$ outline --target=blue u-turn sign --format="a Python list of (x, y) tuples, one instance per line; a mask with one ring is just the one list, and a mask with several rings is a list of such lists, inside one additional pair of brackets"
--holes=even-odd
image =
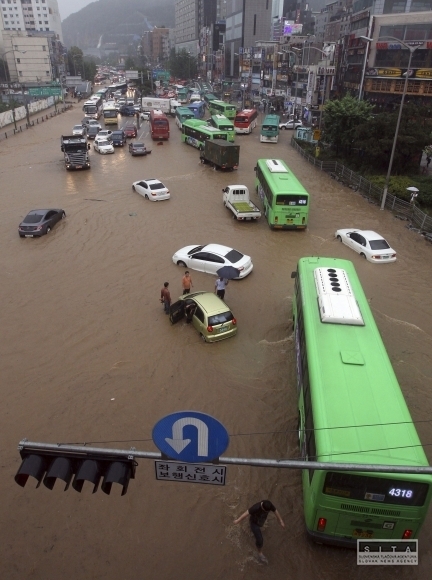
[(159, 420), (153, 429), (152, 437), (157, 448), (169, 458), (190, 463), (209, 462), (219, 457), (227, 449), (229, 442), (229, 435), (224, 426), (217, 420), (209, 415), (193, 411), (184, 411), (171, 414)]

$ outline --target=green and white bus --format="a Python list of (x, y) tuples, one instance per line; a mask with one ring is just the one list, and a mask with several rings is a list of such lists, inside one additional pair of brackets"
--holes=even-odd
[(195, 119), (185, 120), (182, 126), (182, 135), (181, 137), (182, 141), (199, 149), (199, 150), (203, 150), (205, 141), (209, 139), (213, 140), (218, 139), (228, 140), (228, 136), (227, 132), (218, 130), (214, 127), (208, 125), (206, 121)]
[(280, 120), (278, 115), (274, 115), (270, 114), (265, 117), (261, 128), (260, 135), (260, 142), (277, 143), (279, 135), (279, 124)]
[(223, 115), (212, 115), (208, 122), (209, 125), (214, 127), (222, 131), (227, 132), (228, 136), (228, 141), (233, 142), (235, 141), (235, 128), (233, 123)]
[(210, 93), (205, 93), (203, 98), (207, 106), (209, 106), (210, 101), (214, 101), (218, 100), (216, 96), (214, 94)]
[(189, 119), (194, 119), (195, 117), (194, 113), (189, 107), (185, 106), (180, 106), (182, 107), (177, 107), (175, 113), (175, 121), (179, 129), (182, 129), (182, 126), (183, 122)]
[(208, 104), (209, 111), (212, 116), (216, 114), (223, 115), (229, 119), (234, 119), (236, 115), (236, 106), (232, 105), (221, 100), (211, 100)]
[(309, 194), (285, 163), (281, 160), (273, 159), (259, 159), (255, 168), (256, 176), (255, 184), (257, 192), (263, 203), (264, 214), (271, 229), (305, 229), (308, 223), (309, 207)]
[[(429, 465), (366, 297), (352, 262), (334, 258), (306, 257), (299, 260), (297, 270), (291, 276), (295, 278), (293, 308), (298, 394), (298, 424), (299, 442), (302, 458), (309, 461), (416, 467)], [(355, 548), (357, 539), (416, 539), (430, 505), (432, 491), (432, 475), (414, 474), (304, 469), (302, 476), (305, 523), (309, 535), (317, 542)]]

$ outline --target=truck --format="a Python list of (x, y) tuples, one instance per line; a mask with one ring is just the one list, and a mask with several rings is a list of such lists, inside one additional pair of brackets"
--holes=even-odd
[(168, 115), (174, 116), (177, 108), (181, 103), (173, 98), (144, 97), (143, 96), (141, 103), (142, 109), (143, 111), (160, 110)]
[(70, 135), (61, 135), (61, 151), (63, 152), (65, 165), (67, 170), (74, 169), (90, 169), (90, 161), (88, 151), (90, 149), (90, 145), (87, 141), (86, 137)]
[(261, 217), (261, 211), (250, 199), (249, 189), (244, 185), (229, 185), (222, 190), (223, 194), (223, 204), (233, 213), (233, 217), (239, 221), (256, 220)]
[(207, 139), (204, 144), (204, 148), (200, 153), (200, 159), (203, 164), (208, 163), (217, 169), (232, 170), (237, 169), (239, 164), (240, 146), (222, 139)]

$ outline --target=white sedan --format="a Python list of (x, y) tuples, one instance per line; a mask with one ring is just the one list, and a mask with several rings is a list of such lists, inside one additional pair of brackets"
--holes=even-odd
[(299, 127), (302, 127), (303, 125), (301, 121), (294, 121), (293, 119), (287, 120), (289, 121), (279, 123), (279, 129), (285, 129), (283, 130), (290, 129), (295, 129)]
[(109, 154), (114, 153), (114, 147), (111, 141), (107, 140), (95, 140), (94, 146), (94, 150), (101, 154)]
[(110, 140), (111, 138), (112, 131), (110, 130), (103, 130), (99, 131), (95, 139), (95, 143), (99, 141), (103, 141)]
[(72, 135), (77, 136), (85, 136), (86, 134), (86, 128), (81, 125), (75, 125), (72, 130)]
[(335, 237), (340, 241), (358, 253), (364, 258), (370, 262), (375, 263), (386, 263), (396, 261), (396, 253), (382, 236), (373, 231), (366, 230), (346, 229), (340, 229), (335, 232)]
[(240, 271), (238, 278), (244, 278), (253, 271), (253, 265), (250, 256), (245, 255), (235, 249), (219, 244), (208, 244), (206, 245), (193, 245), (187, 246), (179, 250), (173, 255), (172, 259), (175, 264), (184, 267), (216, 275), (218, 270), (225, 266), (231, 266)]
[(143, 180), (132, 183), (132, 189), (144, 197), (145, 199), (153, 201), (158, 201), (170, 199), (170, 194), (169, 189), (165, 187), (163, 183), (157, 179), (151, 178)]

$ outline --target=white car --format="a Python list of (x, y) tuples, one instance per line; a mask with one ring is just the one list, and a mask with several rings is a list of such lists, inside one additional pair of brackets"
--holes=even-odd
[(239, 274), (238, 278), (244, 278), (253, 271), (253, 265), (250, 256), (245, 255), (235, 249), (219, 244), (209, 244), (205, 245), (193, 245), (187, 246), (179, 250), (173, 255), (172, 259), (175, 264), (184, 267), (216, 275), (218, 270), (224, 266), (231, 266), (239, 270)]
[(95, 138), (95, 142), (110, 140), (111, 138), (112, 131), (110, 130), (100, 130)]
[(384, 238), (374, 231), (351, 229), (340, 229), (335, 232), (335, 237), (340, 241), (358, 253), (364, 258), (370, 262), (375, 263), (387, 263), (396, 261), (396, 252), (390, 246)]
[(101, 154), (109, 154), (114, 153), (114, 147), (111, 141), (107, 140), (95, 140), (94, 146), (94, 150), (100, 153)]
[(77, 136), (85, 136), (86, 134), (86, 128), (81, 125), (75, 125), (72, 130), (72, 135)]
[(302, 127), (303, 125), (301, 121), (294, 121), (293, 119), (287, 120), (289, 121), (279, 123), (279, 129), (285, 129), (283, 130), (290, 129), (295, 129), (299, 127)]
[(140, 115), (141, 120), (145, 120), (148, 121), (150, 118), (150, 111), (143, 111)]
[(151, 178), (143, 180), (132, 183), (132, 189), (144, 197), (145, 199), (153, 201), (158, 201), (170, 199), (170, 194), (169, 189), (165, 187), (163, 183), (157, 179)]
[(102, 129), (102, 127), (100, 123), (95, 119), (87, 119), (85, 123), (86, 128), (91, 126), (96, 127), (100, 130)]

